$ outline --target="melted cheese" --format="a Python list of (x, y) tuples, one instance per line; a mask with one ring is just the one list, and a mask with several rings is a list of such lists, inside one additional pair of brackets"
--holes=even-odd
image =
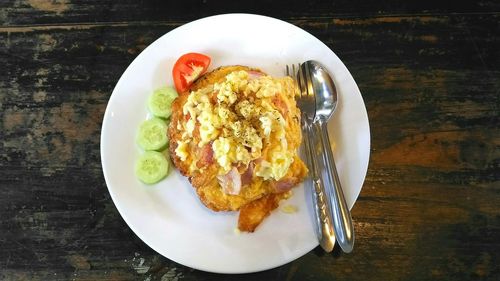
[(286, 205), (281, 208), (281, 211), (288, 214), (292, 214), (298, 212), (298, 207), (293, 205)]
[(177, 147), (175, 150), (176, 155), (182, 160), (180, 161), (186, 161), (186, 160), (188, 156), (188, 143), (184, 141), (178, 141), (177, 146)]

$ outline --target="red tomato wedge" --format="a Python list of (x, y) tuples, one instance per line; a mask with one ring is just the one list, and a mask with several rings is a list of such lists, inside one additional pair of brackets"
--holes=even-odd
[(178, 93), (182, 93), (188, 90), (191, 84), (198, 78), (205, 73), (211, 61), (211, 58), (205, 55), (197, 53), (188, 53), (181, 56), (176, 62), (173, 68), (172, 73), (175, 87)]

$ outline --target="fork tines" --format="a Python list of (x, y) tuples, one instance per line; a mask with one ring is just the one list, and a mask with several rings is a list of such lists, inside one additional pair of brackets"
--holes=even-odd
[[(296, 74), (297, 76), (296, 71), (295, 64), (292, 64), (291, 67), (288, 65), (286, 65), (286, 75), (292, 77), (295, 81), (296, 79)], [(297, 71), (300, 67), (300, 64), (297, 64)]]
[[(294, 81), (298, 89), (301, 89), (301, 83), (298, 71), (299, 71), (300, 68), (300, 64), (291, 64), (291, 66), (287, 65), (286, 66), (286, 75), (291, 77)], [(300, 98), (300, 95), (299, 96)]]

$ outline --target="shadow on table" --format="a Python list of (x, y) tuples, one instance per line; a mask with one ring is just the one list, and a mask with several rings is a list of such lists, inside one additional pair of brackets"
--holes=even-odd
[(316, 246), (318, 247), (314, 248), (312, 252), (317, 256), (320, 257), (322, 257), (326, 255), (330, 255), (335, 258), (338, 258), (342, 256), (342, 250), (338, 244), (339, 243), (336, 243), (332, 252), (331, 253), (327, 253), (320, 247), (322, 246)]

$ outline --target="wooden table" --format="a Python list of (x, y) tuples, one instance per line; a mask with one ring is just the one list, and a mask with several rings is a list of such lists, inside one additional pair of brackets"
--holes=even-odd
[[(0, 280), (164, 280), (389, 280), (500, 280), (500, 2), (491, 0), (449, 3), (445, 1), (359, 1), (275, 1), (269, 4), (229, 1), (127, 1), (30, 0), (0, 2), (0, 214)], [(369, 115), (372, 138), (371, 160), (365, 184), (353, 211), (357, 240), (353, 254), (324, 254), (317, 249), (282, 267), (260, 273), (235, 276), (211, 274), (184, 267), (157, 254), (135, 236), (119, 215), (110, 197), (102, 175), (99, 150), (100, 130), (104, 111), (114, 85), (129, 63), (152, 41), (181, 24), (205, 16), (236, 11), (264, 14), (283, 19), (312, 33), (334, 50), (348, 67), (360, 87)]]

